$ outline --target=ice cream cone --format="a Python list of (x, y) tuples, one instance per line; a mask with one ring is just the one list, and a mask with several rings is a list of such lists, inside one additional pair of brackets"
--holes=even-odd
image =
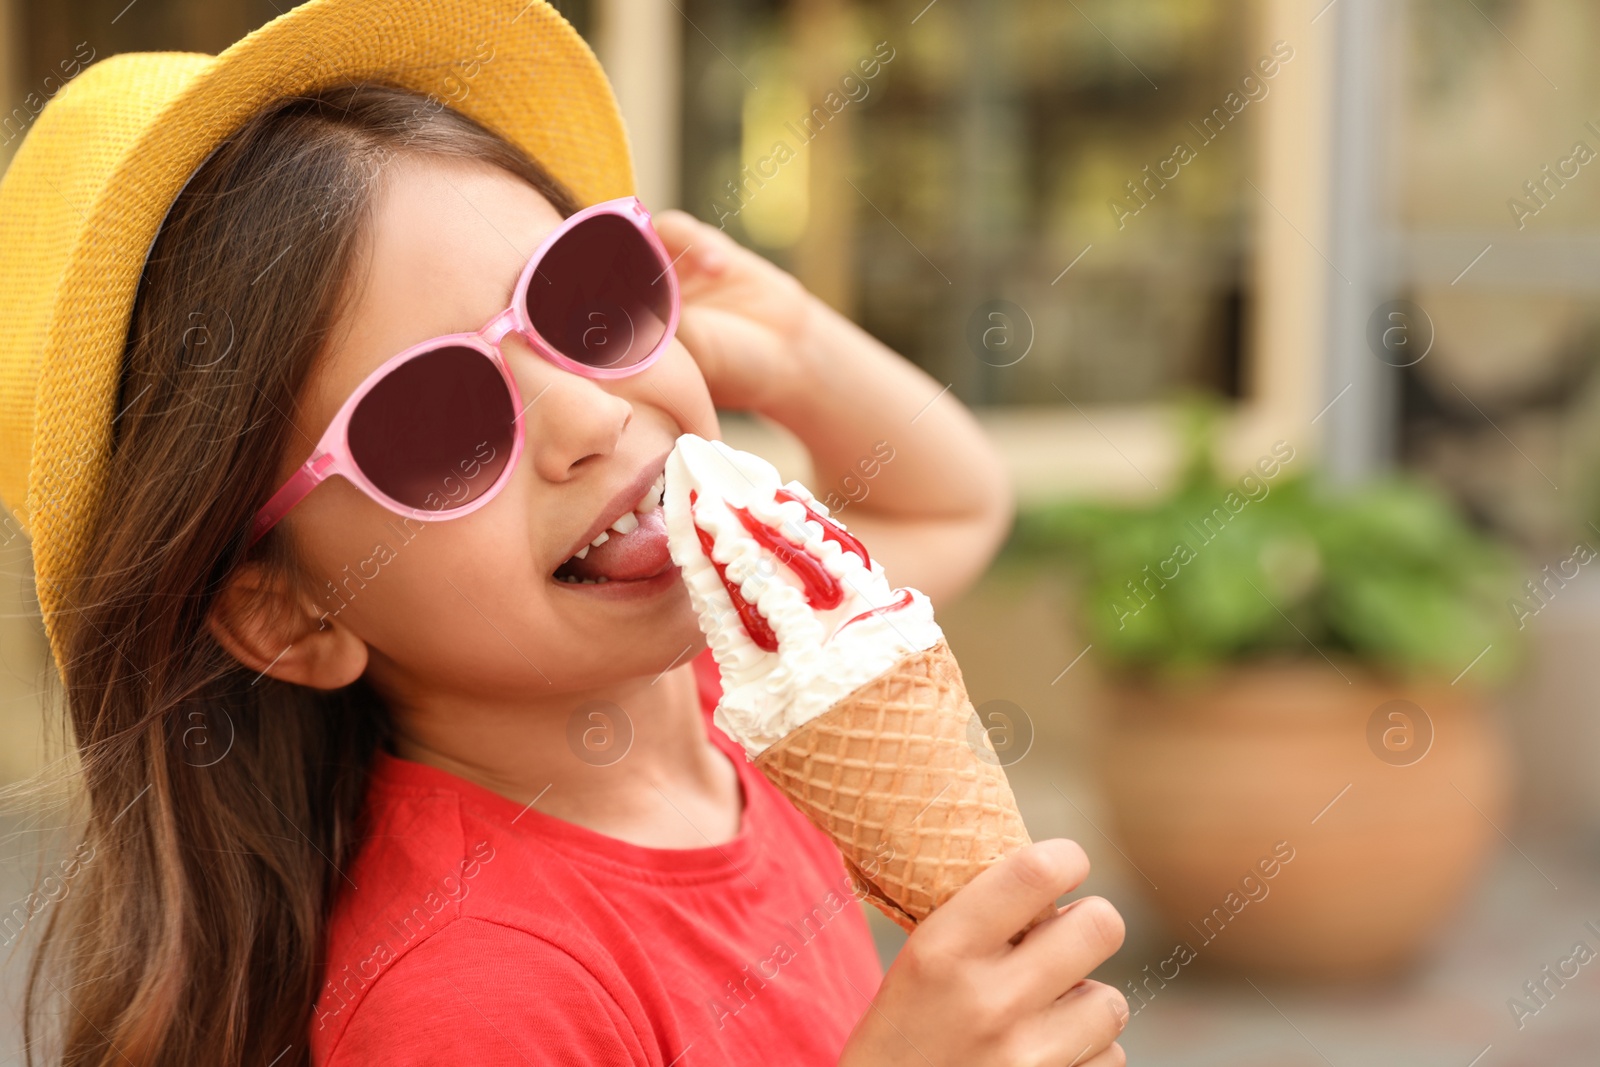
[(767, 778), (838, 847), (863, 896), (908, 931), (991, 864), (1031, 842), (1006, 777), (991, 748), (987, 760), (973, 746), (989, 746), (988, 733), (970, 728), (975, 716), (955, 658), (942, 638), (932, 647), (915, 652), (767, 748), (754, 760)]
[[(963, 680), (926, 596), (914, 588), (891, 587), (881, 563), (799, 482), (782, 483), (771, 463), (716, 442), (684, 434), (667, 460), (663, 504), (669, 544), (722, 675), (723, 690), (714, 719), (803, 814), (835, 843), (862, 896), (909, 931), (990, 865), (1030, 843), (1004, 771), (968, 698)], [(1046, 906), (1028, 926), (1056, 913)]]

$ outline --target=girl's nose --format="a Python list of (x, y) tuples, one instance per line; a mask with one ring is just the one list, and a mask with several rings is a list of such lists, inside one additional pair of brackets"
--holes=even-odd
[(531, 461), (540, 476), (553, 483), (568, 480), (584, 460), (614, 452), (633, 413), (630, 402), (607, 391), (598, 381), (559, 369), (532, 352), (508, 354), (523, 395), (525, 432), (525, 459)]

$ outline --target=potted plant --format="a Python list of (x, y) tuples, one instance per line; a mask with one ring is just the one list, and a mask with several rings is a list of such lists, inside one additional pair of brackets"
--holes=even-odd
[(1449, 918), (1504, 824), (1510, 788), (1509, 759), (1485, 709), (1484, 688), (1514, 665), (1516, 628), (1504, 605), (1518, 583), (1511, 553), (1469, 525), (1445, 499), (1423, 484), (1397, 476), (1342, 490), (1317, 480), (1292, 445), (1279, 441), (1244, 472), (1222, 476), (1210, 452), (1208, 419), (1196, 419), (1180, 484), (1158, 500), (1142, 504), (1066, 503), (1021, 516), (1010, 551), (1064, 563), (1073, 579), (1078, 617), (1106, 679), (1111, 711), (1096, 764), (1111, 808), (1117, 844), (1154, 888), (1152, 901), (1180, 943), (1155, 969), (1167, 980), (1195, 959), (1313, 978), (1366, 977), (1410, 963)]

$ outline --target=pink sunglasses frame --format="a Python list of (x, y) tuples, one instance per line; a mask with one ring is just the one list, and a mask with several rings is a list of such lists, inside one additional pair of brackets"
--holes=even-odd
[[(650, 213), (636, 197), (628, 196), (598, 203), (570, 215), (540, 243), (520, 273), (510, 304), (476, 332), (443, 335), (425, 340), (398, 353), (368, 375), (345, 400), (307, 459), (255, 515), (248, 544), (253, 545), (320, 483), (336, 475), (342, 476), (383, 507), (403, 516), (431, 522), (463, 517), (488, 504), (507, 483), (523, 451), (525, 435), (524, 408), (517, 385), (501, 350), (501, 341), (511, 332), (519, 335), (544, 358), (561, 369), (592, 379), (618, 379), (642, 372), (659, 359), (675, 335), (680, 315), (680, 293), (672, 258), (650, 222)], [(348, 425), (362, 399), (383, 379), (409, 361), (429, 352), (452, 347), (469, 348), (483, 353), (499, 370), (516, 408), (511, 455), (493, 484), (477, 497), (458, 507), (440, 510), (413, 509), (388, 496), (366, 477), (349, 448)], [(644, 358), (624, 367), (595, 367), (566, 357), (542, 338), (530, 320), (525, 295), (533, 276), (550, 249), (578, 224), (602, 214), (626, 219), (639, 231), (656, 254), (668, 283), (670, 314), (662, 338)]]

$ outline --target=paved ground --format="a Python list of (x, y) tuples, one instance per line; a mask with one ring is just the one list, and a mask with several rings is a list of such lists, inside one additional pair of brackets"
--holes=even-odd
[[(38, 874), (39, 853), (48, 834), (40, 831), (40, 820), (19, 818), (13, 811), (0, 815), (0, 999), (0, 1067), (10, 1067), (23, 1063), (20, 1012), (21, 995), (28, 959), (37, 933), (46, 919), (48, 905), (31, 910), (28, 900)], [(58, 846), (65, 856), (67, 846), (63, 843)], [(21, 919), (17, 909), (23, 909)]]

